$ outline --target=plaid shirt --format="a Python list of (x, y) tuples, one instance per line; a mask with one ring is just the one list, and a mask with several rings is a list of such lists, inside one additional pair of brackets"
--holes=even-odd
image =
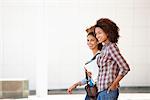
[(111, 42), (103, 46), (101, 53), (102, 54), (98, 57), (97, 62), (97, 63), (99, 67), (98, 79), (96, 80), (98, 81), (97, 84), (98, 90), (99, 92), (109, 88), (109, 87), (117, 77), (118, 75), (125, 76), (128, 72), (130, 69), (128, 65), (125, 60), (120, 53), (118, 48), (116, 44)]

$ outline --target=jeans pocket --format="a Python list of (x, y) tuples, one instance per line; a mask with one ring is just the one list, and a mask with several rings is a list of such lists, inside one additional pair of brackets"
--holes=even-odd
[(117, 100), (118, 96), (119, 96), (119, 92), (118, 87), (117, 89), (111, 90), (108, 95), (110, 95), (108, 97), (110, 98), (107, 100)]

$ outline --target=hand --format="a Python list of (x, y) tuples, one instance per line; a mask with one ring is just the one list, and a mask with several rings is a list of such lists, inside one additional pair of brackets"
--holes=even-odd
[(114, 83), (112, 84), (111, 85), (108, 89), (107, 92), (108, 93), (112, 90), (114, 90), (118, 88), (119, 84)]
[(87, 72), (88, 75), (91, 79), (92, 75), (92, 72), (88, 71)]
[(124, 77), (120, 75), (117, 76), (117, 77), (108, 89), (107, 93), (111, 92), (110, 91), (110, 90), (114, 90), (118, 88), (119, 84), (119, 81)]
[(72, 88), (71, 87), (67, 89), (67, 93), (70, 94), (72, 94)]
[(88, 71), (84, 66), (84, 68), (88, 76), (91, 77), (92, 76), (92, 72)]
[(75, 84), (73, 85), (67, 89), (67, 93), (70, 94), (72, 94), (72, 90), (76, 88), (77, 86), (77, 84)]

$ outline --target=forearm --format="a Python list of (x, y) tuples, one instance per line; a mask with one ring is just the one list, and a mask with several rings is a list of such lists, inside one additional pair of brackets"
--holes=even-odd
[(81, 85), (81, 82), (80, 81), (74, 84), (70, 87), (67, 89), (67, 93), (70, 94), (72, 93), (72, 90), (76, 88), (76, 87)]
[(124, 77), (120, 75), (119, 74), (112, 84), (117, 85), (119, 85), (120, 80)]
[(81, 84), (82, 86), (81, 81), (78, 82), (74, 84), (73, 85), (75, 89), (77, 86), (81, 86)]
[(117, 76), (117, 77), (113, 82), (108, 89), (108, 93), (110, 90), (113, 90), (117, 88), (118, 88), (120, 80), (124, 77), (120, 75)]

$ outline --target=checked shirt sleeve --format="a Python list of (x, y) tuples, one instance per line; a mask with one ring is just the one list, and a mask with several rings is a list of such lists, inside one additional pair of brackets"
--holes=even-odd
[(110, 55), (116, 62), (119, 67), (119, 75), (124, 76), (129, 72), (127, 71), (131, 71), (130, 70), (129, 66), (121, 54), (116, 44), (111, 44), (113, 45), (110, 45), (109, 49)]

